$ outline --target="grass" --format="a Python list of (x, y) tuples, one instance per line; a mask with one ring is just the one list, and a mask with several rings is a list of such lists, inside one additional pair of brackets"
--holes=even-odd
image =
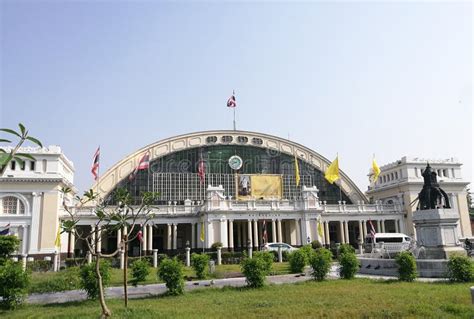
[[(68, 270), (63, 270), (59, 272), (36, 272), (32, 273), (31, 282), (29, 289), (29, 293), (40, 293), (79, 289), (79, 275), (76, 268)], [(243, 276), (240, 270), (240, 265), (234, 264), (236, 265), (222, 265), (216, 266), (216, 270), (214, 274), (207, 277), (216, 279)], [(112, 269), (110, 287), (123, 285), (123, 270), (117, 269)], [(290, 272), (288, 263), (274, 263), (273, 268), (272, 275), (287, 274)], [(139, 284), (152, 284), (162, 282), (157, 278), (156, 269), (151, 268), (151, 272), (146, 279), (146, 281)], [(194, 270), (190, 267), (184, 267), (184, 277), (193, 280), (197, 280)], [(130, 283), (131, 276), (129, 268), (128, 278)]]
[[(474, 318), (474, 309), (471, 305), (469, 284), (433, 283), (414, 282), (406, 283), (395, 281), (379, 281), (363, 279), (353, 280), (333, 280), (322, 282), (311, 281), (298, 284), (278, 285), (267, 286), (261, 289), (232, 288), (197, 290), (178, 297), (163, 296), (152, 298), (130, 300), (128, 309), (124, 308), (122, 300), (107, 300), (115, 318), (222, 318), (231, 316), (235, 318), (311, 318), (320, 317), (343, 318), (398, 318), (402, 317), (417, 318)], [(96, 318), (101, 313), (98, 301), (87, 301), (59, 305), (25, 306), (15, 311), (0, 311), (0, 318)]]

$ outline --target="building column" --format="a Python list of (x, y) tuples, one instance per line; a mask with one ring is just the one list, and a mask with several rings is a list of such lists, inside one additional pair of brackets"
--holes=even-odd
[(28, 227), (27, 225), (23, 225), (22, 228), (22, 243), (21, 254), (27, 254), (28, 250)]
[(33, 254), (38, 252), (38, 241), (40, 226), (39, 227), (41, 213), (41, 209), (42, 193), (37, 192), (33, 192), (32, 195), (33, 197), (31, 211), (31, 221), (29, 241), (29, 249), (28, 253), (33, 253)]
[(377, 220), (377, 232), (383, 232), (381, 228), (381, 224), (380, 220)]
[(326, 245), (330, 246), (330, 238), (329, 225), (329, 221), (325, 221), (324, 223), (325, 231), (326, 241)]
[(233, 224), (233, 220), (229, 220), (228, 223), (228, 237), (229, 235), (228, 241), (228, 245), (229, 249), (233, 250), (234, 248), (234, 239)]
[(148, 246), (147, 245), (147, 250), (151, 255), (153, 248), (153, 231), (154, 225), (150, 224), (148, 224), (148, 230), (147, 232), (148, 236), (147, 240)]
[(241, 224), (240, 222), (236, 222), (237, 234), (237, 247), (242, 247), (242, 232), (241, 234), (242, 229)]
[(339, 228), (340, 238), (340, 242), (341, 244), (345, 243), (344, 234), (344, 226), (342, 221), (339, 221)]
[(344, 223), (345, 237), (345, 243), (348, 244), (350, 243), (350, 239), (349, 235), (348, 226), (349, 221), (347, 219)]
[(295, 219), (294, 221), (296, 230), (296, 245), (300, 245), (300, 247), (303, 243), (301, 233), (301, 228), (300, 224), (301, 224), (299, 219)]
[[(224, 219), (220, 220), (220, 241), (225, 249), (229, 247), (228, 236), (228, 224), (227, 219)], [(214, 241), (215, 243), (215, 240)]]
[(203, 225), (201, 222), (198, 222), (196, 228), (197, 226), (196, 239), (196, 248), (203, 248), (204, 246), (204, 242), (201, 241), (201, 229)]
[(250, 220), (248, 220), (247, 225), (248, 223), (247, 238), (247, 243), (251, 244), (250, 245), (250, 247), (253, 247), (252, 232), (252, 221)]
[(175, 222), (173, 225), (173, 249), (176, 250), (177, 248), (177, 225)]
[(277, 242), (277, 237), (276, 222), (273, 218), (272, 220), (272, 242)]
[(116, 241), (117, 249), (121, 248), (120, 247), (120, 246), (122, 239), (122, 233), (121, 229), (117, 229), (117, 237)]
[(147, 242), (148, 236), (147, 225), (143, 225), (142, 228), (142, 239), (141, 248), (143, 252), (143, 255), (146, 255), (147, 246), (148, 240)]
[(367, 235), (367, 221), (365, 220), (363, 220), (363, 235), (364, 241)]
[(395, 232), (397, 233), (401, 232), (399, 230), (399, 220), (397, 219), (394, 220), (395, 228)]
[(259, 246), (258, 229), (258, 221), (256, 220), (254, 220), (253, 223), (254, 232), (253, 233), (254, 236), (253, 247), (258, 248)]
[(282, 235), (282, 228), (281, 219), (278, 219), (277, 222), (277, 242), (283, 242)]
[[(327, 244), (326, 243), (325, 239), (326, 239), (325, 235), (325, 231), (324, 222), (320, 220), (316, 220), (316, 228), (318, 239), (323, 246)], [(321, 230), (322, 234), (320, 234), (319, 228), (321, 227)]]
[(381, 220), (381, 225), (382, 233), (385, 233), (385, 220)]
[(196, 248), (196, 234), (195, 229), (196, 227), (196, 223), (191, 223), (191, 248), (194, 249)]
[(359, 220), (359, 242), (362, 243), (364, 242), (364, 236), (363, 225), (363, 221)]
[(167, 226), (167, 250), (171, 250), (172, 248), (172, 228), (170, 223), (168, 223)]

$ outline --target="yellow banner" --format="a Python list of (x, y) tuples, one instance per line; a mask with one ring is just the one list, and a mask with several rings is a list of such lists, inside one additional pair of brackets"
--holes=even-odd
[(240, 175), (240, 173), (237, 177), (237, 188), (238, 192), (237, 195), (239, 200), (264, 199), (282, 199), (282, 176), (280, 175), (258, 174)]

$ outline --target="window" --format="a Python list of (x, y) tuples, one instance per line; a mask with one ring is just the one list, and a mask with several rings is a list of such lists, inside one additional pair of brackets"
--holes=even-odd
[(16, 162), (13, 160), (12, 162), (11, 160), (11, 164), (10, 167), (11, 165), (11, 170), (15, 170), (16, 166)]
[(222, 140), (223, 143), (231, 143), (233, 141), (233, 137), (231, 136), (222, 136), (221, 140)]
[(21, 170), (25, 171), (23, 170), (25, 170), (26, 162), (27, 161), (23, 161), (23, 163), (21, 165)]
[(25, 213), (25, 209), (24, 205), (17, 197), (11, 196), (7, 196), (1, 199), (2, 202), (3, 214), (23, 214)]
[(257, 145), (261, 145), (263, 144), (263, 140), (259, 138), (253, 138), (252, 141), (253, 144)]
[(210, 136), (206, 138), (207, 145), (208, 144), (213, 144), (217, 142), (217, 137), (215, 136)]
[(248, 142), (248, 138), (244, 136), (238, 136), (237, 141), (238, 139), (238, 143), (244, 144)]
[(30, 170), (33, 171), (35, 170), (35, 161), (30, 161)]
[(449, 177), (448, 174), (449, 176), (448, 169), (443, 169), (443, 174), (445, 177)]
[(398, 179), (398, 172), (395, 172), (395, 179)]

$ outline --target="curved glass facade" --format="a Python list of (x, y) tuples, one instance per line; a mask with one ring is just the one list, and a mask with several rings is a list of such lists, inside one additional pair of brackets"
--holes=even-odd
[[(161, 195), (160, 203), (176, 202), (180, 205), (186, 199), (194, 200), (205, 200), (205, 190), (208, 184), (215, 186), (224, 185), (225, 195), (234, 197), (235, 191), (235, 185), (232, 177), (235, 173), (228, 164), (228, 159), (235, 154), (243, 159), (243, 165), (236, 173), (241, 174), (277, 174), (282, 175), (283, 189), (283, 198), (291, 200), (299, 198), (301, 186), (318, 186), (320, 199), (325, 201), (329, 204), (337, 203), (341, 198), (349, 204), (351, 203), (350, 199), (343, 193), (337, 185), (328, 183), (325, 179), (323, 173), (311, 165), (299, 159), (299, 167), (301, 180), (298, 188), (295, 184), (295, 166), (293, 157), (275, 150), (252, 146), (226, 145), (218, 145), (187, 149), (170, 154), (152, 161), (148, 170), (139, 171), (135, 178), (131, 182), (128, 178), (121, 181), (117, 187), (126, 187), (137, 201), (142, 191), (159, 191)], [(206, 175), (205, 182), (201, 183), (197, 174), (200, 159), (204, 162)]]

